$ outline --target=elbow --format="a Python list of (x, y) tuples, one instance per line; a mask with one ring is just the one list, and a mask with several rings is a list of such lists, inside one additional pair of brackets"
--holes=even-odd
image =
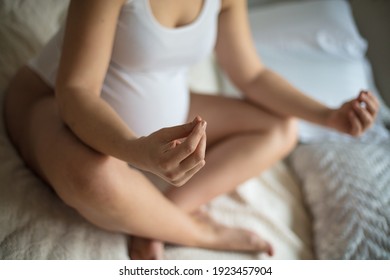
[(74, 115), (72, 111), (75, 109), (75, 103), (76, 105), (74, 90), (68, 88), (60, 87), (57, 86), (55, 89), (55, 95), (59, 112), (60, 116), (62, 120), (67, 126), (71, 127), (72, 121), (72, 115)]
[(59, 113), (61, 118), (66, 125), (72, 128), (77, 121), (78, 112), (79, 112), (81, 108), (86, 107), (82, 104), (92, 103), (89, 100), (95, 96), (94, 94), (91, 94), (91, 91), (77, 87), (72, 87), (68, 86), (64, 87), (58, 86), (55, 89), (55, 94), (57, 102)]
[(267, 68), (262, 68), (257, 71), (251, 75), (240, 81), (242, 82), (237, 82), (236, 85), (240, 90), (245, 98), (251, 100), (255, 98), (259, 93), (264, 86), (262, 85), (265, 77), (269, 71)]

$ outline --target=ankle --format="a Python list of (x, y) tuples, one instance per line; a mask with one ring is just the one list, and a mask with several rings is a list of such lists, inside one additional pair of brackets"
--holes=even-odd
[(194, 232), (193, 240), (194, 244), (190, 246), (204, 248), (209, 248), (214, 247), (214, 246), (218, 239), (218, 235), (214, 227), (208, 224), (203, 223), (199, 221), (195, 221), (196, 225), (196, 230), (192, 231)]

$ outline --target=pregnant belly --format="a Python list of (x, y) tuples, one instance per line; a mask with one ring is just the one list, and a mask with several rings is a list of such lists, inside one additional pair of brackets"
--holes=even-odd
[(146, 136), (162, 128), (182, 124), (186, 122), (188, 115), (190, 98), (188, 88), (186, 82), (181, 79), (174, 79), (170, 81), (152, 79), (143, 77), (142, 83), (138, 78), (137, 84), (130, 81), (114, 82), (105, 81), (102, 92), (102, 97), (118, 114), (128, 126), (138, 137), (142, 136)]

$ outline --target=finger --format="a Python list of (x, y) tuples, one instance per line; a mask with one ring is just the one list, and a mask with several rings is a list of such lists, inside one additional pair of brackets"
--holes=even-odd
[(198, 172), (205, 166), (205, 160), (203, 160), (201, 161), (191, 169), (186, 172), (181, 176), (179, 180), (175, 180), (172, 184), (177, 187), (183, 186), (186, 183)]
[(378, 111), (379, 107), (379, 103), (376, 97), (370, 93), (368, 92), (362, 92), (359, 97), (358, 99), (360, 102), (364, 102), (366, 108), (371, 115), (375, 117)]
[(366, 91), (367, 96), (372, 100), (373, 100), (374, 103), (376, 108), (379, 109), (380, 104), (378, 99), (372, 92), (368, 91)]
[(169, 142), (173, 140), (179, 139), (187, 137), (202, 120), (198, 115), (192, 122), (191, 122), (181, 125), (165, 128), (161, 130), (163, 134), (164, 141)]
[(206, 145), (207, 140), (206, 139), (206, 134), (204, 134), (199, 143), (197, 148), (196, 148), (195, 152), (185, 159), (180, 163), (180, 167), (183, 171), (187, 171), (191, 169), (199, 163), (205, 159)]
[(184, 182), (186, 182), (190, 179), (197, 173), (205, 166), (206, 162), (207, 161), (203, 160), (200, 162), (195, 166), (191, 169), (185, 173), (186, 181)]
[(362, 125), (363, 130), (372, 125), (373, 121), (373, 117), (368, 111), (368, 109), (361, 107), (359, 102), (357, 101), (353, 103), (353, 106), (354, 110)]
[(195, 152), (201, 140), (205, 133), (205, 130), (207, 125), (205, 121), (201, 121), (194, 129), (191, 133), (185, 140), (185, 141), (174, 149), (170, 151), (169, 152), (169, 157), (170, 156), (179, 162), (181, 162), (189, 156)]
[[(168, 172), (171, 174), (171, 180), (176, 183), (175, 185), (179, 184), (179, 182), (188, 181), (189, 178), (187, 179), (189, 173), (188, 172), (196, 167), (200, 165), (203, 166), (204, 164), (205, 153), (206, 147), (206, 136), (204, 133), (204, 135), (199, 143), (199, 144), (194, 153), (192, 154), (180, 163), (180, 165), (175, 168), (172, 172)], [(192, 177), (193, 173), (191, 176)]]
[(167, 151), (173, 149), (182, 143), (178, 140), (174, 140), (170, 142), (166, 145), (166, 147), (165, 151)]
[[(182, 172), (182, 168), (180, 165), (183, 160), (188, 157), (195, 152), (199, 143), (196, 142), (200, 142), (196, 138), (202, 138), (202, 134), (204, 135), (206, 123), (203, 121), (197, 125), (190, 135), (185, 139), (177, 139), (170, 142), (165, 145), (162, 150), (161, 161), (160, 168), (165, 172), (172, 175), (169, 177), (176, 176), (180, 172)], [(187, 167), (186, 171), (192, 167)]]
[(355, 112), (354, 111), (350, 111), (349, 114), (348, 114), (351, 126), (351, 130), (350, 134), (354, 136), (356, 136), (360, 135), (361, 131), (362, 131), (361, 124)]

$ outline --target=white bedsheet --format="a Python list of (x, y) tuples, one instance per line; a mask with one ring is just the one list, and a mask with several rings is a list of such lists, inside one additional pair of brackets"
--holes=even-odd
[[(110, 233), (92, 226), (73, 210), (62, 203), (54, 193), (26, 167), (9, 143), (4, 132), (5, 127), (1, 126), (0, 141), (1, 145), (0, 154), (0, 259), (127, 259), (125, 236), (118, 234)], [(209, 207), (210, 212), (215, 219), (223, 223), (233, 226), (244, 227), (255, 231), (271, 242), (275, 249), (274, 259), (309, 259), (313, 257), (312, 251), (310, 221), (302, 200), (300, 189), (284, 163), (279, 163), (261, 176), (248, 181), (231, 194), (222, 196), (211, 203)], [(168, 246), (165, 255), (165, 259), (260, 259), (266, 257), (262, 255), (214, 251), (176, 246)]]
[[(60, 201), (52, 191), (27, 168), (9, 142), (3, 125), (2, 110), (0, 112), (0, 259), (128, 259), (125, 236), (105, 231), (97, 228), (86, 221), (77, 213)], [(260, 176), (245, 183), (234, 193), (220, 197), (210, 204), (210, 212), (218, 221), (234, 226), (246, 227), (255, 231), (271, 242), (275, 249), (275, 259), (291, 259), (312, 258), (310, 220), (303, 203), (299, 187), (283, 162), (277, 165)], [(2, 0), (0, 7), (0, 40), (3, 48), (0, 54), (0, 92), (4, 89), (15, 68), (23, 63), (47, 38), (49, 33), (55, 31), (49, 26), (56, 26), (64, 7), (64, 1), (58, 0), (47, 1), (31, 0), (27, 1), (17, 0)], [(237, 253), (221, 252), (176, 246), (167, 246), (165, 258), (170, 259), (257, 259), (265, 256)], [(198, 85), (198, 90), (219, 91), (219, 82), (214, 74), (213, 64), (208, 61), (192, 71), (192, 82)], [(51, 14), (47, 17), (42, 15), (45, 11)]]
[[(311, 226), (310, 219), (303, 202), (300, 188), (296, 183), (289, 170), (284, 163), (280, 162), (260, 176), (252, 179), (240, 186), (236, 191), (229, 195), (221, 196), (211, 203), (209, 208), (210, 212), (217, 220), (229, 225), (243, 227), (253, 230), (272, 243), (275, 250), (275, 255), (272, 259), (313, 259), (312, 249)], [(229, 253), (179, 247), (168, 247), (166, 254), (167, 259), (269, 259), (263, 254)]]

